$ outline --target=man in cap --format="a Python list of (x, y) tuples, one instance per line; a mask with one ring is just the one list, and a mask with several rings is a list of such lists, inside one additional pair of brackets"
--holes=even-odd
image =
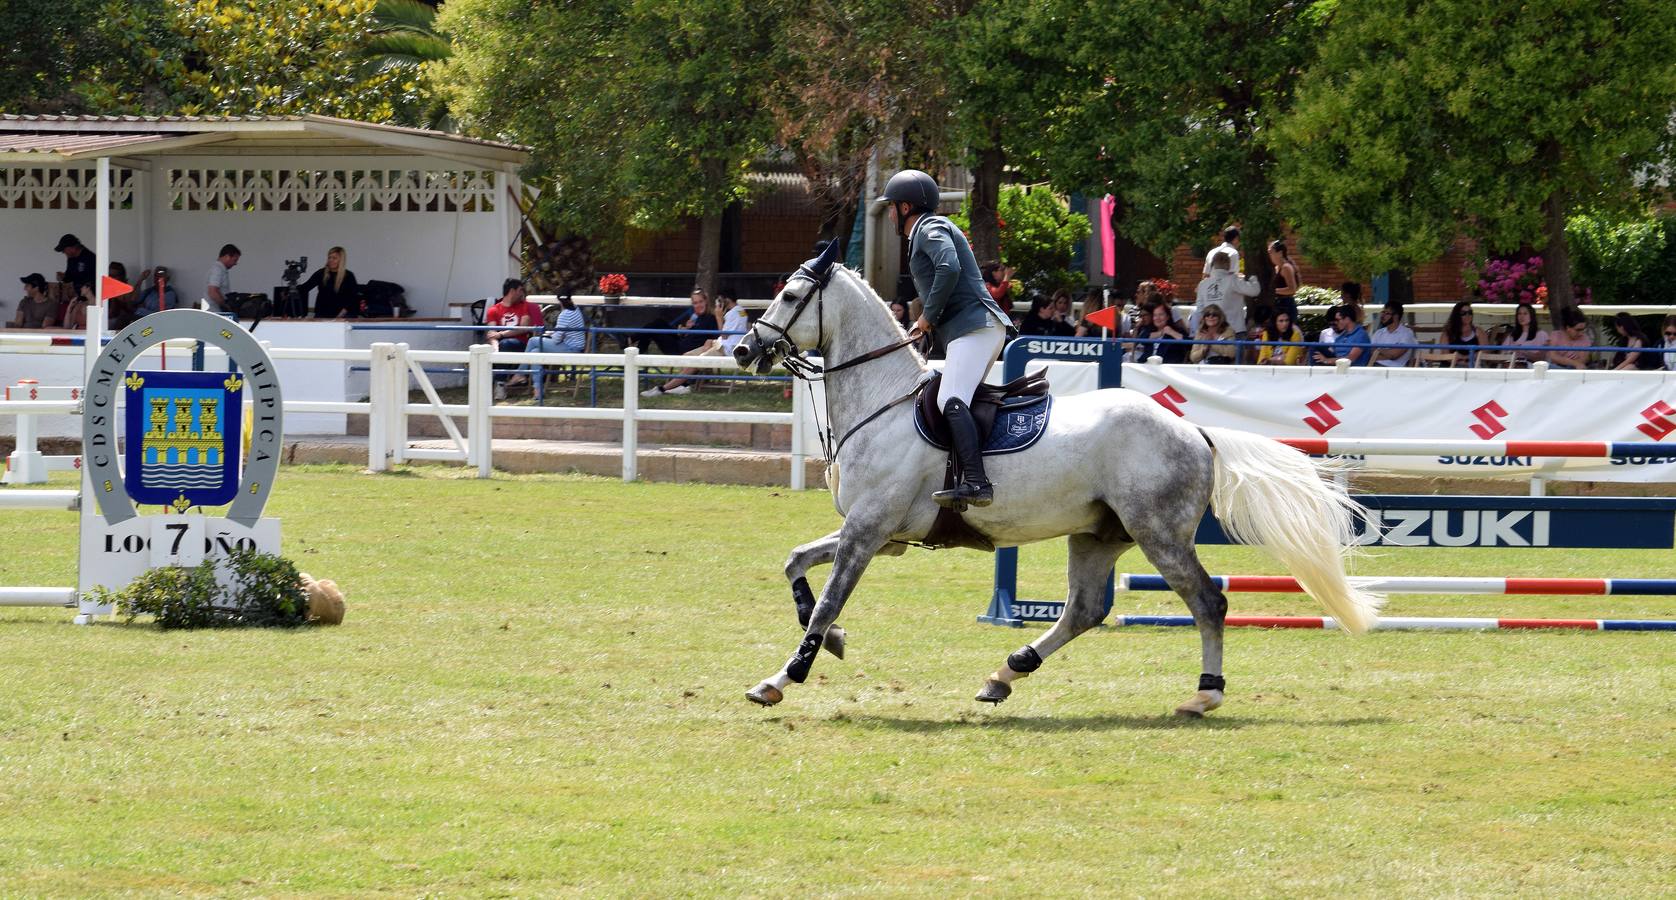
[(953, 455), (959, 464), (960, 482), (951, 489), (934, 492), (933, 499), (942, 507), (990, 506), (994, 490), (985, 473), (975, 422), (968, 406), (974, 393), (997, 358), (1006, 339), (1009, 320), (985, 287), (978, 263), (962, 231), (947, 218), (937, 214), (941, 193), (934, 179), (923, 171), (908, 169), (891, 176), (881, 199), (889, 203), (900, 234), (910, 238), (909, 269), (923, 305), (915, 330), (921, 333), (934, 333), (947, 349), (936, 401), (948, 422)]
[(78, 294), (83, 286), (93, 287), (97, 275), (96, 254), (84, 247), (75, 234), (65, 234), (59, 240), (54, 250), (63, 253), (66, 258), (66, 270), (57, 273), (57, 279), (71, 284), (74, 289), (73, 293)]
[(58, 305), (49, 299), (46, 293), (47, 282), (41, 273), (32, 273), (20, 279), (24, 285), (25, 297), (19, 302), (17, 312), (11, 321), (7, 323), (7, 327), (36, 329), (56, 327), (58, 323), (56, 317)]

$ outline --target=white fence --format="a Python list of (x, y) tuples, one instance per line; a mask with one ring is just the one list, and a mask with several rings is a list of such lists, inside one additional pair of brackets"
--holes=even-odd
[[(731, 357), (643, 355), (631, 347), (620, 354), (496, 352), (490, 345), (476, 345), (465, 351), (414, 351), (403, 343), (375, 343), (368, 350), (268, 348), (274, 360), (328, 360), (367, 365), (371, 374), (368, 400), (355, 402), (285, 401), (286, 415), (312, 412), (368, 415), (368, 469), (378, 472), (411, 460), (455, 461), (476, 469), (478, 477), (489, 478), (493, 464), (493, 423), (496, 418), (601, 420), (622, 422), (623, 480), (632, 481), (638, 478), (638, 427), (640, 422), (689, 422), (783, 425), (791, 426), (790, 487), (805, 490), (811, 401), (809, 385), (794, 379), (791, 411), (777, 412), (640, 408), (637, 387), (641, 373), (652, 368), (736, 370)], [(623, 369), (623, 405), (618, 408), (496, 405), (493, 394), (494, 364), (510, 364), (522, 369), (537, 365), (556, 367), (610, 367)], [(34, 415), (79, 415), (79, 402), (36, 400), (0, 400), (0, 415), (19, 416), (19, 443), (13, 460), (32, 460), (39, 455), (32, 443)], [(443, 404), (424, 370), (429, 365), (465, 367), (469, 394), (465, 404)], [(454, 447), (442, 449), (414, 448), (408, 437), (410, 416), (437, 415)], [(39, 466), (19, 465), (20, 477), (27, 467), (32, 483), (45, 479)], [(35, 350), (80, 355), (83, 349), (67, 346)], [(409, 402), (413, 384), (424, 393), (425, 402)], [(31, 446), (24, 446), (24, 435), (31, 435)], [(464, 431), (454, 422), (463, 417)]]

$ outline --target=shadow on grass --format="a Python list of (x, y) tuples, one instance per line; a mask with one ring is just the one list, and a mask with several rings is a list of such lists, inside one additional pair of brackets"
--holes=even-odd
[(963, 714), (953, 719), (930, 719), (841, 713), (827, 720), (834, 724), (848, 724), (871, 729), (924, 733), (937, 733), (969, 729), (991, 729), (1046, 733), (1086, 731), (1202, 729), (1223, 730), (1269, 727), (1354, 727), (1388, 725), (1395, 721), (1387, 717), (1360, 717), (1322, 720), (1275, 718), (1248, 718), (1236, 716), (1212, 715), (1199, 720), (1166, 714), (1147, 716), (1114, 714), (1073, 716), (1032, 716), (1016, 717), (996, 712)]

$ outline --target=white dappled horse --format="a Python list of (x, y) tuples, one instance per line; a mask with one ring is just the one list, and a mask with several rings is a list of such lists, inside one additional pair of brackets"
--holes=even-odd
[[(1069, 593), (1060, 619), (1042, 635), (1015, 653), (985, 683), (976, 700), (999, 703), (1011, 693), (1011, 684), (1078, 635), (1100, 623), (1105, 584), (1119, 555), (1135, 544), (1190, 608), (1202, 639), (1202, 672), (1197, 692), (1177, 709), (1178, 714), (1199, 716), (1223, 703), (1222, 643), (1227, 601), (1198, 560), (1193, 536), (1208, 505), (1233, 539), (1265, 547), (1348, 631), (1363, 632), (1375, 622), (1382, 598), (1351, 585), (1342, 564), (1359, 508), (1309, 457), (1262, 436), (1186, 423), (1143, 395), (1118, 388), (1056, 398), (1044, 436), (1025, 451), (991, 457), (985, 464), (996, 488), (994, 505), (965, 511), (965, 520), (999, 547), (1069, 536)], [(788, 683), (803, 683), (822, 645), (842, 657), (844, 634), (834, 623), (870, 561), (881, 552), (895, 556), (928, 534), (938, 510), (930, 495), (942, 486), (946, 453), (922, 441), (914, 428), (912, 392), (929, 371), (884, 303), (856, 273), (835, 264), (829, 252), (801, 267), (735, 349), (741, 367), (764, 370), (778, 358), (806, 377), (822, 370), (803, 355), (814, 350), (827, 362), (824, 373), (835, 508), (846, 521), (838, 531), (795, 549), (785, 565), (806, 634), (783, 669), (748, 692), (748, 699), (767, 706), (781, 701)], [(809, 567), (831, 562), (832, 569), (817, 603), (804, 578)]]

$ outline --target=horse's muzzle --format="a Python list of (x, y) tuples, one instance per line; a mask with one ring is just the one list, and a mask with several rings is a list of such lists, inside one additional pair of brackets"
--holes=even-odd
[(740, 368), (748, 370), (755, 364), (758, 374), (766, 373), (772, 366), (773, 362), (772, 356), (766, 352), (754, 331), (746, 334), (733, 350), (733, 357), (736, 363)]

